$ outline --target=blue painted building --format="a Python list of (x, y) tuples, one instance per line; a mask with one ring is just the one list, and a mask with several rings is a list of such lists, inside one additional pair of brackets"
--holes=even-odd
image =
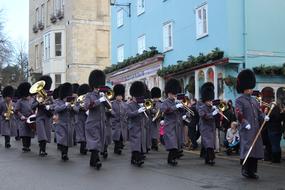
[[(126, 84), (128, 89), (131, 82), (135, 80), (142, 80), (146, 82), (151, 89), (154, 85), (163, 88), (165, 78), (161, 78), (156, 75), (156, 71), (161, 68), (176, 64), (178, 60), (187, 60), (189, 55), (198, 56), (200, 52), (206, 54), (216, 47), (224, 51), (224, 59), (197, 67), (186, 71), (172, 74), (166, 77), (175, 77), (181, 80), (181, 84), (185, 87), (192, 82), (195, 84), (195, 91), (194, 96), (199, 98), (199, 87), (206, 81), (212, 81), (215, 85), (215, 94), (216, 98), (227, 99), (232, 99), (237, 95), (232, 87), (225, 85), (224, 80), (227, 76), (231, 76), (236, 77), (239, 71), (245, 68), (252, 68), (261, 65), (270, 66), (272, 65), (281, 67), (285, 61), (285, 25), (280, 23), (285, 20), (285, 13), (283, 9), (285, 6), (285, 0), (279, 0), (272, 1), (264, 0), (188, 0), (116, 0), (115, 4), (111, 8), (112, 27), (111, 46), (111, 52), (112, 64), (116, 64), (132, 56), (140, 54), (151, 46), (155, 46), (159, 51), (163, 53), (161, 57), (149, 59), (108, 74), (108, 78), (112, 83), (120, 82)], [(260, 90), (266, 86), (272, 86), (276, 91), (285, 85), (285, 81), (284, 74), (274, 75), (257, 75), (257, 88)]]

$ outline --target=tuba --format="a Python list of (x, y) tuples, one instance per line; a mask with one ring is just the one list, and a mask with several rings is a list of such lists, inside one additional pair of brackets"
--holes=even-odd
[(36, 96), (36, 100), (41, 104), (45, 104), (46, 100), (47, 102), (48, 96), (45, 90), (44, 91), (45, 82), (46, 81), (42, 80), (40, 81), (39, 81), (33, 84), (29, 90), (30, 93), (33, 94), (37, 94)]

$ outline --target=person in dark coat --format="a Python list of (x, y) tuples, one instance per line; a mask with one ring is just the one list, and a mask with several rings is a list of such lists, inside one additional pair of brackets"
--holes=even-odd
[(106, 119), (106, 114), (105, 116), (106, 108), (105, 103), (107, 102), (106, 97), (100, 94), (99, 89), (100, 87), (105, 86), (105, 75), (103, 71), (99, 70), (93, 70), (89, 76), (89, 84), (91, 92), (87, 93), (84, 103), (84, 108), (89, 112), (86, 120), (85, 127), (86, 140), (87, 144), (87, 149), (91, 152), (90, 161), (90, 166), (98, 169), (98, 170), (102, 167), (102, 163), (100, 161), (99, 156), (99, 152), (104, 152), (104, 143)]
[(115, 100), (112, 103), (112, 115), (111, 120), (112, 134), (112, 138), (114, 142), (114, 153), (120, 155), (121, 155), (123, 147), (124, 147), (124, 143), (127, 139), (127, 105), (124, 101), (125, 93), (125, 89), (124, 85), (120, 84), (116, 84), (113, 88)]
[[(87, 118), (86, 110), (84, 108), (84, 99), (83, 97), (83, 102), (78, 102), (79, 105), (78, 121), (77, 125), (75, 126), (76, 136), (76, 140), (79, 144), (80, 142), (80, 154), (85, 155), (87, 154), (86, 143), (85, 127), (85, 123)], [(81, 96), (85, 97), (88, 92), (90, 92), (90, 89), (88, 84), (83, 84), (79, 86), (77, 93), (79, 97)]]
[(150, 128), (151, 130), (151, 149), (157, 151), (158, 151), (158, 143), (159, 133), (160, 117), (154, 120), (152, 119), (156, 116), (157, 112), (160, 112), (160, 116), (161, 114), (160, 108), (162, 101), (161, 103), (160, 97), (161, 99), (161, 92), (160, 88), (156, 87), (153, 87), (151, 90), (151, 97), (154, 105), (153, 109), (151, 109), (151, 124)]
[(200, 90), (201, 94), (201, 100), (202, 101), (197, 104), (197, 110), (199, 114), (200, 119), (199, 124), (199, 128), (201, 136), (202, 144), (203, 149), (204, 147), (205, 155), (205, 164), (214, 165), (215, 163), (214, 158), (215, 160), (215, 155), (214, 148), (215, 150), (216, 129), (216, 123), (215, 119), (219, 112), (218, 108), (214, 107), (212, 101), (214, 98), (214, 86), (211, 82), (207, 82), (202, 85)]
[[(5, 148), (10, 148), (11, 146), (10, 141), (10, 137), (16, 136), (17, 134), (17, 128), (15, 124), (14, 113), (14, 106), (12, 100), (12, 99), (14, 95), (14, 90), (12, 86), (6, 86), (3, 90), (2, 92), (3, 100), (0, 104), (1, 122), (1, 135), (4, 136), (5, 140)], [(9, 109), (11, 111), (8, 111), (8, 107)]]
[[(37, 136), (39, 144), (39, 156), (43, 157), (47, 156), (46, 149), (46, 144), (51, 142), (51, 138), (52, 118), (53, 112), (52, 114), (51, 106), (52, 102), (49, 102), (48, 105), (40, 103), (35, 99), (32, 105), (32, 109), (37, 110), (36, 121), (36, 126)], [(46, 75), (42, 76), (39, 80), (44, 80), (45, 82), (44, 90), (46, 91), (49, 97), (47, 98), (52, 99), (51, 95), (50, 90), (52, 84), (52, 80), (50, 76)]]
[[(285, 115), (284, 113), (281, 113), (279, 106), (275, 106), (270, 115), (270, 120), (265, 124), (263, 132), (263, 142), (265, 146), (264, 153), (264, 160), (271, 161), (273, 162), (271, 163), (280, 163), (281, 159), (281, 148), (280, 144), (282, 133), (282, 122)], [(266, 87), (261, 91), (262, 95), (262, 101), (266, 102), (268, 104), (272, 103), (274, 100), (274, 92), (273, 88), (269, 87)], [(265, 110), (268, 110), (264, 113), (266, 114), (270, 108), (266, 107)]]
[(165, 88), (165, 92), (167, 96), (167, 98), (161, 105), (160, 109), (164, 114), (164, 125), (165, 123), (164, 132), (164, 137), (165, 147), (167, 151), (169, 151), (168, 157), (167, 160), (168, 164), (175, 166), (178, 164), (176, 160), (180, 155), (179, 150), (181, 143), (182, 145), (182, 140), (180, 134), (181, 129), (184, 124), (183, 125), (183, 121), (180, 110), (178, 109), (183, 108), (183, 104), (181, 103), (177, 103), (175, 102), (176, 98), (176, 94), (181, 93), (181, 86), (179, 81), (175, 79), (169, 79), (166, 83)]
[(32, 104), (33, 100), (30, 95), (29, 90), (31, 86), (31, 84), (27, 82), (23, 82), (18, 86), (19, 98), (20, 98), (17, 102), (15, 108), (15, 112), (18, 117), (21, 121), (19, 124), (19, 134), (22, 140), (23, 148), (22, 147), (23, 152), (28, 152), (32, 150), (30, 150), (31, 142), (31, 138), (34, 138), (35, 132), (35, 128), (33, 128), (34, 124), (28, 124), (27, 121), (28, 117), (34, 114), (34, 112), (32, 109)]
[[(15, 117), (15, 121), (17, 128), (17, 135), (15, 136), (15, 140), (18, 141), (22, 140), (21, 139), (19, 133), (19, 127), (17, 127), (21, 125), (21, 121), (19, 117)], [(13, 102), (15, 105), (18, 100), (19, 98), (20, 100), (20, 96), (17, 88), (15, 91), (15, 92), (14, 96), (12, 102), (13, 100)]]
[[(245, 158), (260, 127), (260, 124), (265, 118), (266, 122), (270, 118), (264, 114), (260, 111), (260, 106), (256, 99), (251, 96), (253, 92), (253, 88), (255, 87), (256, 81), (254, 73), (250, 69), (245, 69), (238, 74), (237, 81), (237, 92), (242, 94), (236, 100), (236, 114), (240, 127), (239, 131), (240, 135), (240, 157), (242, 164)], [(263, 144), (260, 135), (248, 158), (246, 162), (242, 167), (242, 172), (241, 172), (244, 177), (249, 178), (257, 179), (259, 177), (256, 175), (257, 169), (258, 160), (263, 158)]]
[(132, 153), (131, 160), (131, 164), (135, 164), (134, 165), (139, 167), (144, 163), (142, 154), (143, 146), (145, 146), (145, 139), (143, 136), (143, 132), (145, 125), (145, 114), (146, 108), (142, 105), (146, 91), (144, 83), (143, 83), (139, 81), (134, 81), (136, 82), (133, 82), (130, 88), (130, 94), (132, 97), (132, 99), (128, 105), (127, 112), (128, 121), (129, 137), (130, 144)]
[[(186, 119), (186, 124), (188, 127), (188, 136), (191, 142), (191, 145), (190, 150), (196, 150), (198, 147), (197, 139), (199, 138), (198, 131), (197, 127), (199, 122), (199, 114), (196, 108), (197, 104), (197, 100), (195, 99), (191, 99), (191, 105), (190, 109), (193, 111), (194, 115), (189, 115), (191, 114), (187, 112), (186, 115), (187, 121)], [(188, 121), (190, 122), (187, 122)]]
[[(100, 155), (105, 159), (109, 158), (108, 157), (108, 147), (112, 142), (112, 135), (111, 122), (112, 112), (111, 105), (110, 105), (106, 103), (104, 105), (106, 106), (105, 111), (105, 125), (103, 142), (103, 151), (100, 152)], [(102, 88), (99, 88), (99, 92), (102, 94), (103, 92), (104, 94), (111, 90), (111, 88), (107, 86), (103, 86)], [(111, 104), (110, 100), (109, 101)]]
[[(78, 95), (77, 92), (78, 94), (78, 89), (80, 85), (77, 83), (73, 83), (72, 86), (73, 95), (71, 96), (74, 96), (77, 100)], [(76, 136), (76, 129), (73, 134), (74, 136), (74, 141), (73, 139), (74, 145), (75, 146), (77, 145)], [(75, 120), (74, 127), (75, 125), (74, 130), (78, 124), (78, 117), (76, 114)]]
[(77, 106), (74, 106), (73, 102), (75, 101), (73, 96), (72, 95), (72, 85), (69, 83), (64, 83), (60, 88), (59, 97), (60, 95), (60, 100), (57, 101), (55, 106), (54, 109), (55, 113), (58, 114), (58, 122), (56, 128), (56, 134), (57, 144), (59, 145), (61, 152), (61, 157), (63, 161), (65, 161), (69, 160), (68, 155), (68, 147), (72, 147), (74, 142), (73, 141), (73, 137), (74, 127), (73, 123), (75, 115), (79, 110)]

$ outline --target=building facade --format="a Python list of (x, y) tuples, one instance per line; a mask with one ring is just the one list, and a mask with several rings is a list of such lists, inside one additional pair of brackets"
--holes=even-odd
[[(273, 2), (265, 0), (238, 0), (234, 1), (224, 0), (215, 1), (207, 0), (195, 0), (191, 1), (187, 0), (159, 0), (155, 1), (151, 0), (117, 0), (116, 3), (121, 5), (112, 6), (112, 16), (111, 20), (112, 24), (112, 35), (111, 56), (113, 65), (142, 53), (150, 47), (155, 46), (158, 51), (162, 53), (163, 59), (157, 67), (157, 63), (150, 69), (154, 70), (159, 67), (164, 68), (170, 65), (179, 64), (180, 60), (188, 60), (190, 55), (197, 57), (200, 53), (207, 54), (217, 47), (224, 52), (224, 58), (216, 61), (208, 62), (184, 71), (170, 74), (160, 78), (155, 74), (151, 75), (152, 79), (147, 75), (139, 75), (130, 79), (119, 81), (129, 86), (132, 81), (137, 80), (149, 81), (149, 88), (154, 87), (155, 83), (150, 81), (154, 78), (162, 82), (157, 82), (162, 89), (165, 80), (170, 77), (174, 77), (180, 80), (185, 90), (192, 82), (194, 85), (192, 94), (199, 99), (199, 87), (205, 82), (210, 81), (214, 83), (215, 87), (215, 97), (222, 99), (234, 99), (237, 95), (234, 86), (226, 85), (225, 79), (230, 77), (235, 78), (240, 71), (245, 68), (250, 68), (252, 69), (261, 65), (282, 67), (285, 62), (285, 47), (283, 42), (285, 30), (285, 25), (281, 25), (277, 20), (285, 19), (285, 12), (281, 10), (285, 5), (284, 0), (277, 0)], [(273, 87), (275, 91), (284, 86), (285, 81), (284, 74), (277, 75), (257, 75), (257, 89), (261, 89), (267, 86)], [(110, 82), (118, 82), (112, 78), (113, 74), (117, 76), (125, 70), (120, 68), (119, 72), (114, 71), (108, 74)]]
[(109, 2), (104, 0), (29, 0), (29, 59), (30, 79), (33, 83), (40, 75), (50, 75), (53, 80), (53, 88), (64, 82), (79, 83), (84, 83), (88, 82), (88, 77), (91, 70), (96, 68), (103, 69), (110, 64), (110, 9)]

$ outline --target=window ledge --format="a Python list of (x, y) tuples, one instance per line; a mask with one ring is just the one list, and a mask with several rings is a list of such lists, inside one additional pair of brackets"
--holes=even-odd
[(173, 47), (169, 48), (168, 48), (163, 51), (163, 53), (167, 53), (168, 52), (173, 51)]
[(138, 15), (136, 16), (140, 16), (144, 14), (146, 12), (144, 11), (136, 14)]
[(119, 26), (117, 26), (117, 29), (121, 28), (125, 25), (123, 24)]
[(208, 32), (207, 34), (202, 34), (204, 35), (198, 36), (197, 35), (196, 40), (200, 40), (201, 39), (209, 36)]

